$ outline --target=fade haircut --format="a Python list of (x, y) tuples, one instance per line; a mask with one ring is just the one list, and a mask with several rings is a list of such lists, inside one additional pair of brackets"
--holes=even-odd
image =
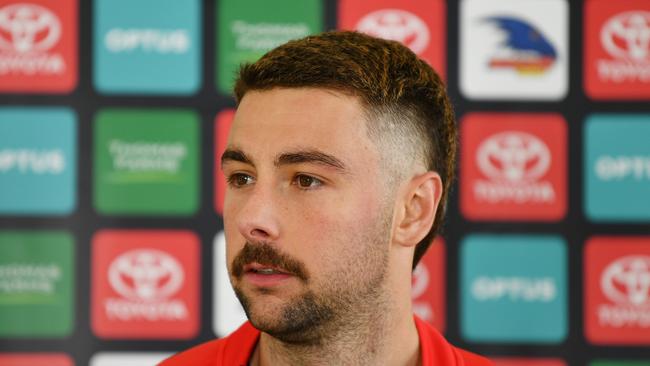
[(288, 42), (268, 52), (256, 62), (241, 66), (234, 89), (237, 104), (248, 91), (263, 91), (278, 87), (294, 88), (309, 87), (327, 89), (358, 97), (365, 112), (369, 137), (383, 148), (388, 145), (389, 156), (382, 156), (393, 168), (389, 175), (390, 179), (403, 176), (403, 170), (412, 165), (404, 165), (405, 159), (421, 162), (428, 170), (437, 172), (442, 178), (443, 190), (434, 222), (428, 234), (415, 248), (413, 269), (426, 251), (440, 228), (446, 209), (448, 194), (453, 180), (457, 139), (454, 114), (444, 84), (433, 69), (406, 47), (398, 42), (380, 39), (356, 32), (342, 31), (332, 31)]

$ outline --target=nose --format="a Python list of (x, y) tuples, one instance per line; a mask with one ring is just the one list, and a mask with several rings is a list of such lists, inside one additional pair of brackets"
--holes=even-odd
[(273, 191), (272, 187), (264, 187), (259, 180), (245, 196), (238, 211), (237, 222), (238, 230), (245, 239), (250, 242), (269, 241), (271, 242), (277, 240), (280, 234), (279, 209), (277, 196)]

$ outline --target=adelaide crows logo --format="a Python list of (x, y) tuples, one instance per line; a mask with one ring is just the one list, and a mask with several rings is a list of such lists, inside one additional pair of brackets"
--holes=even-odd
[(500, 48), (489, 61), (489, 67), (493, 69), (512, 69), (516, 71), (520, 74), (538, 74), (545, 73), (555, 62), (557, 58), (557, 53), (555, 48), (547, 38), (537, 29), (532, 25), (524, 20), (512, 17), (501, 17), (497, 16), (484, 19), (490, 23), (495, 24), (500, 30), (504, 31), (507, 35)]

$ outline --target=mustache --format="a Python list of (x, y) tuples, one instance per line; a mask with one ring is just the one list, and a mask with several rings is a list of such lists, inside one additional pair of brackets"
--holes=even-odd
[(277, 248), (265, 242), (256, 243), (246, 242), (244, 246), (233, 260), (231, 268), (234, 277), (239, 278), (244, 274), (244, 266), (253, 263), (275, 267), (281, 270), (291, 274), (306, 282), (310, 277), (303, 263), (278, 250)]

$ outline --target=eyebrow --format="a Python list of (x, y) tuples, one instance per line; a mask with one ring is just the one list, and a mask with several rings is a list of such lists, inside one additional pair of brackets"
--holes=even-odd
[(305, 163), (308, 163), (321, 165), (332, 168), (344, 173), (348, 170), (345, 164), (339, 159), (334, 156), (315, 149), (309, 149), (305, 150), (300, 150), (284, 153), (278, 156), (274, 163), (276, 166)]
[(221, 164), (222, 168), (225, 163), (233, 161), (248, 164), (254, 166), (252, 160), (242, 151), (238, 149), (226, 149), (221, 157)]
[[(348, 171), (346, 165), (339, 159), (334, 156), (315, 149), (304, 149), (280, 154), (274, 161), (274, 166), (290, 165), (295, 164), (308, 163), (321, 165), (332, 168), (344, 173)], [(232, 149), (226, 149), (220, 158), (222, 167), (225, 163), (233, 161), (255, 166), (252, 160), (242, 151), (236, 148)]]

